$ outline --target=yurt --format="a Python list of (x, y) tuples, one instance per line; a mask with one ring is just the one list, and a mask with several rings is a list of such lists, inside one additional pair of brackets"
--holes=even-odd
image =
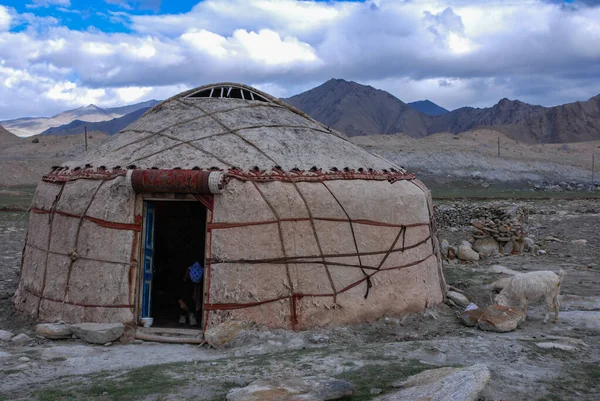
[(435, 230), (430, 192), (413, 174), (347, 141), (344, 137), (274, 97), (250, 87), (232, 83), (220, 83), (189, 90), (155, 106), (134, 123), (97, 148), (52, 169), (39, 183), (32, 203), (28, 233), (22, 259), (21, 280), (14, 300), (17, 308), (45, 321), (86, 322), (121, 322), (133, 328), (149, 321), (156, 327), (178, 325), (177, 300), (185, 282), (186, 268), (198, 261), (204, 271), (196, 286), (197, 328), (204, 330), (231, 319), (273, 328), (302, 329), (345, 325), (422, 310), (443, 301), (445, 284)]

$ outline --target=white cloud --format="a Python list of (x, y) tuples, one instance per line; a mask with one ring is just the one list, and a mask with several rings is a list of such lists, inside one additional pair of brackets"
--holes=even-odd
[[(276, 96), (287, 97), (333, 77), (354, 80), (388, 90), (405, 102), (427, 97), (450, 109), (464, 105), (487, 106), (505, 96), (548, 105), (587, 98), (600, 92), (597, 72), (600, 68), (600, 7), (565, 7), (540, 0), (507, 1), (491, 0), (472, 2), (464, 0), (438, 0), (408, 1), (384, 0), (346, 3), (285, 0), (206, 0), (198, 3), (188, 14), (135, 16), (122, 11), (104, 15), (128, 26), (131, 33), (105, 33), (95, 29), (77, 31), (61, 26), (57, 19), (17, 13), (0, 5), (0, 84), (0, 118), (51, 113), (89, 103), (109, 106), (153, 98), (165, 98), (187, 88), (218, 81), (237, 81), (255, 85)], [(26, 25), (18, 32), (7, 31), (15, 23)], [(36, 1), (55, 5), (66, 0)], [(136, 1), (120, 1), (131, 6), (142, 5)]]
[(9, 29), (11, 25), (12, 17), (7, 7), (0, 5), (0, 32), (9, 30)]
[(114, 90), (118, 95), (121, 101), (126, 104), (131, 103), (138, 101), (143, 98), (147, 95), (152, 91), (152, 87), (127, 87), (123, 88), (118, 88)]
[(27, 8), (37, 8), (42, 7), (47, 8), (51, 6), (70, 7), (70, 4), (71, 6), (70, 0), (33, 0), (33, 3), (29, 4), (26, 5)]
[(227, 38), (204, 30), (193, 30), (182, 35), (181, 40), (188, 43), (208, 55), (221, 59), (227, 59), (231, 62), (249, 60), (253, 60), (266, 66), (308, 62), (314, 62), (318, 59), (311, 46), (293, 37), (286, 37), (282, 39), (278, 33), (271, 30), (264, 29), (257, 32), (249, 32), (241, 29), (233, 32), (232, 36)]

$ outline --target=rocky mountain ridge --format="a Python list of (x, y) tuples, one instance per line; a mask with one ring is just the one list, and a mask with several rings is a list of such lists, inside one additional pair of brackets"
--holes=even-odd
[(600, 140), (600, 94), (588, 100), (551, 107), (532, 105), (516, 100), (502, 99), (494, 106), (487, 108), (464, 107), (439, 115), (428, 115), (416, 110), (387, 92), (353, 82), (339, 79), (332, 79), (315, 88), (284, 100), (317, 120), (349, 136), (370, 135), (387, 135), (401, 133), (417, 138), (437, 133), (448, 132), (455, 134), (479, 128), (491, 128), (521, 142), (530, 143), (564, 143)]
[(392, 95), (385, 91), (341, 79), (332, 79), (317, 87), (284, 100), (322, 123), (344, 133), (348, 136), (355, 136), (375, 134), (391, 135), (400, 132), (410, 132), (412, 136), (422, 137), (427, 135), (427, 126), (428, 116), (414, 109)]
[(115, 118), (110, 120), (97, 122), (88, 122), (77, 119), (67, 124), (56, 127), (50, 128), (41, 133), (41, 135), (59, 135), (82, 134), (87, 127), (88, 132), (92, 132), (95, 131), (104, 133), (108, 135), (113, 135), (119, 132), (135, 121), (151, 108), (149, 107), (145, 107), (133, 111), (121, 117)]

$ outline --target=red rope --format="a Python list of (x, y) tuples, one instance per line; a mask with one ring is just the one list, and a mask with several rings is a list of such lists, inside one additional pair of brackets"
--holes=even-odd
[(87, 304), (68, 301), (64, 300), (60, 300), (47, 297), (41, 296), (29, 288), (25, 287), (26, 291), (35, 296), (41, 300), (43, 300), (56, 303), (67, 304), (74, 306), (86, 307), (103, 308), (133, 308), (135, 305), (119, 305), (97, 304)]
[[(403, 224), (388, 223), (369, 220), (351, 220), (336, 218), (313, 217), (312, 220), (349, 223), (350, 222), (358, 224), (386, 227), (398, 228), (407, 227), (407, 228), (423, 226), (429, 226), (431, 222), (417, 223), (405, 225)], [(233, 222), (229, 223), (227, 222), (211, 223), (207, 225), (207, 230), (225, 229), (260, 225), (277, 224), (279, 220), (266, 220), (268, 221), (245, 222)], [(302, 218), (281, 218), (279, 222), (291, 222), (310, 221), (311, 219), (307, 217)]]
[(77, 218), (79, 219), (83, 218), (105, 228), (109, 228), (113, 229), (122, 230), (141, 231), (141, 224), (137, 223), (135, 224), (116, 222), (109, 221), (97, 218), (90, 216), (83, 216), (62, 211), (57, 210), (53, 211), (36, 208), (31, 208), (31, 212), (38, 214), (48, 214), (52, 213), (67, 217)]

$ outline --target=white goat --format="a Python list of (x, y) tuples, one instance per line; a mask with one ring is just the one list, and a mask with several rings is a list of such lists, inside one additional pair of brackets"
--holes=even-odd
[(511, 301), (519, 301), (521, 308), (526, 315), (527, 301), (535, 301), (541, 298), (545, 299), (547, 310), (544, 321), (544, 324), (548, 322), (549, 316), (552, 310), (554, 311), (554, 317), (553, 322), (557, 322), (559, 313), (560, 306), (559, 299), (560, 286), (565, 275), (565, 271), (561, 269), (558, 275), (551, 271), (539, 271), (517, 274), (510, 279), (508, 283), (500, 293), (496, 296), (495, 301), (498, 305), (509, 306)]

